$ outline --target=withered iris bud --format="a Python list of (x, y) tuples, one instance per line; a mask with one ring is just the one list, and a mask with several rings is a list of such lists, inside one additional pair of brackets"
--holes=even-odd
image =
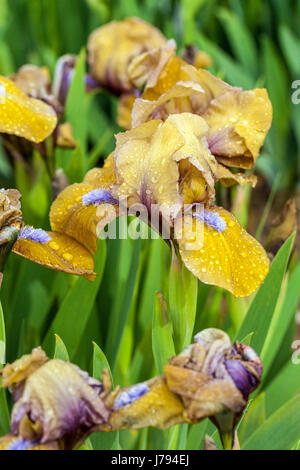
[(49, 361), (44, 352), (39, 348), (33, 351), (31, 355), (23, 357), (14, 363), (6, 365), (2, 371), (3, 379), (3, 386), (10, 386), (13, 393), (15, 402), (11, 419), (11, 433), (14, 435), (37, 444), (42, 444), (54, 441), (59, 443), (60, 447), (65, 449), (76, 448), (80, 443), (96, 426), (104, 423), (108, 420), (109, 412), (100, 396), (104, 388), (101, 382), (94, 379), (73, 364), (56, 359)]

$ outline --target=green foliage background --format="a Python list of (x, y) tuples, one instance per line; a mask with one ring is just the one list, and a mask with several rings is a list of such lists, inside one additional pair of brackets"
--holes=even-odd
[[(300, 265), (294, 255), (290, 261), (289, 270), (285, 275), (292, 244), (291, 237), (278, 253), (268, 277), (256, 295), (248, 299), (236, 299), (221, 289), (201, 284), (181, 266), (170, 271), (171, 253), (161, 240), (116, 240), (100, 241), (96, 259), (97, 280), (93, 283), (64, 274), (51, 271), (12, 255), (9, 259), (1, 292), (0, 339), (6, 343), (6, 360), (11, 361), (41, 343), (49, 355), (71, 360), (98, 377), (108, 360), (116, 385), (127, 386), (162, 372), (163, 363), (191, 341), (193, 333), (207, 327), (223, 328), (234, 338), (251, 343), (264, 360), (265, 368), (262, 384), (251, 401), (238, 429), (241, 446), (246, 449), (297, 449), (300, 437), (300, 366), (291, 361), (291, 345), (295, 332), (295, 314), (299, 300)], [(114, 135), (119, 129), (115, 122), (117, 101), (105, 93), (85, 96), (82, 81), (85, 70), (84, 49), (89, 33), (98, 26), (113, 19), (138, 16), (161, 28), (167, 37), (176, 39), (179, 49), (191, 42), (210, 54), (214, 62), (212, 71), (230, 83), (248, 88), (267, 87), (274, 109), (273, 125), (256, 167), (275, 188), (292, 193), (297, 190), (300, 178), (300, 107), (291, 103), (291, 82), (300, 78), (300, 2), (291, 0), (249, 1), (223, 0), (126, 0), (0, 0), (0, 74), (9, 75), (26, 62), (48, 66), (53, 74), (57, 58), (64, 53), (81, 53), (65, 110), (65, 119), (72, 123), (78, 146), (77, 150), (57, 150), (56, 165), (64, 169), (71, 182), (80, 181), (88, 169), (101, 163), (114, 147)], [(23, 219), (28, 223), (48, 229), (48, 213), (52, 198), (51, 182), (41, 157), (36, 153), (25, 164), (15, 161), (12, 166), (0, 145), (0, 187), (17, 187), (22, 193)], [(152, 429), (91, 436), (85, 448), (106, 449), (202, 449), (204, 433), (212, 435), (220, 445), (215, 426), (205, 421), (192, 427), (183, 425), (164, 432)], [(0, 436), (9, 429), (8, 411), (11, 405), (9, 396), (0, 387)], [(245, 223), (248, 209), (247, 198), (241, 214)], [(167, 302), (168, 316), (160, 295), (156, 292), (161, 290)]]

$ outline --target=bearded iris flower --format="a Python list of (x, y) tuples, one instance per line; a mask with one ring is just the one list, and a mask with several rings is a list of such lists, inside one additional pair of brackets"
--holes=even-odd
[(128, 67), (133, 58), (143, 52), (160, 46), (164, 44), (166, 40), (162, 33), (156, 28), (148, 23), (138, 18), (131, 17), (119, 22), (113, 21), (95, 30), (90, 36), (88, 42), (88, 57), (92, 76), (99, 82), (101, 86), (108, 89), (117, 94), (129, 92), (133, 90), (134, 86), (130, 83), (128, 75)]
[[(208, 126), (207, 142), (211, 152), (222, 164), (243, 168), (252, 168), (271, 124), (272, 116), (272, 108), (266, 89), (257, 89), (245, 91), (238, 87), (232, 87), (203, 69), (197, 69), (173, 54), (175, 50), (162, 45), (156, 54), (157, 59), (149, 63), (151, 52), (146, 52), (134, 59), (130, 67), (130, 73), (133, 78), (140, 75), (139, 83), (146, 82), (142, 97), (134, 101), (131, 118), (133, 128), (152, 118), (165, 120), (169, 114), (187, 111), (202, 116)], [(144, 63), (149, 66), (143, 68)], [(144, 70), (143, 75), (140, 70)]]
[[(236, 180), (242, 183), (248, 182), (246, 176), (227, 174), (209, 149), (207, 142), (208, 125), (202, 117), (189, 113), (171, 114), (165, 121), (153, 120), (129, 131), (117, 135), (116, 149), (102, 170), (92, 170), (86, 177), (83, 183), (72, 185), (64, 190), (53, 203), (50, 215), (52, 229), (69, 235), (93, 252), (96, 248), (96, 242), (101, 216), (99, 205), (111, 203), (116, 209), (111, 218), (118, 216), (118, 201), (126, 199), (130, 214), (132, 209), (141, 205), (147, 209), (147, 220), (142, 219), (152, 226), (152, 212), (154, 207), (158, 208), (161, 220), (170, 228), (171, 239), (178, 247), (183, 261), (187, 268), (203, 282), (221, 286), (238, 296), (247, 296), (256, 290), (264, 279), (268, 271), (269, 263), (266, 253), (260, 244), (243, 229), (233, 215), (222, 208), (214, 205), (215, 185), (218, 179)], [(203, 229), (205, 237), (191, 246), (191, 243)], [(204, 207), (203, 213), (198, 214), (194, 207), (200, 204)], [(157, 225), (152, 227), (161, 232), (161, 227)], [(182, 227), (182, 216), (185, 222)]]

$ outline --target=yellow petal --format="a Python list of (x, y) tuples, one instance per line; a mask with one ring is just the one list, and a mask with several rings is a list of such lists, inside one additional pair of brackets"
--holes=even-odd
[(193, 112), (192, 102), (187, 98), (203, 94), (203, 90), (200, 85), (192, 81), (178, 81), (176, 84), (164, 93), (156, 100), (152, 101), (141, 98), (136, 99), (133, 106), (131, 120), (132, 118), (132, 126), (135, 127), (142, 123), (147, 121), (152, 118), (165, 120), (168, 116), (168, 115), (183, 112)]
[(102, 85), (110, 88), (118, 92), (130, 91), (133, 88), (128, 77), (128, 67), (132, 59), (146, 50), (157, 48), (166, 42), (166, 39), (158, 29), (146, 22), (138, 18), (128, 18), (120, 22), (113, 21), (95, 30), (89, 37), (88, 46), (89, 61), (93, 75)]
[(97, 239), (103, 227), (100, 222), (106, 221), (105, 225), (115, 218), (117, 213), (115, 210), (112, 218), (112, 211), (99, 210), (99, 206), (92, 203), (87, 205), (83, 204), (83, 196), (91, 192), (96, 187), (86, 183), (76, 183), (64, 189), (58, 196), (51, 206), (50, 215), (50, 220), (52, 231), (64, 233), (76, 240), (89, 250), (91, 253), (95, 253), (97, 249)]
[(248, 175), (241, 173), (233, 173), (226, 167), (221, 164), (218, 164), (217, 174), (217, 178), (224, 186), (229, 187), (234, 185), (237, 184), (243, 185), (248, 184), (252, 186), (253, 188), (255, 187), (257, 183), (257, 179), (256, 175)]
[(209, 188), (210, 196), (213, 200), (215, 192), (214, 188), (215, 182), (215, 176), (217, 172), (217, 163), (214, 157), (209, 151), (206, 138), (208, 127), (205, 121), (199, 116), (189, 113), (183, 113), (169, 116), (166, 122), (171, 122), (183, 136), (185, 140), (185, 144), (174, 154), (173, 158), (177, 161), (187, 158), (193, 166), (197, 168), (204, 178)]
[(83, 182), (91, 185), (94, 189), (101, 187), (111, 189), (113, 185), (116, 181), (114, 169), (113, 153), (111, 153), (106, 159), (104, 163), (103, 168), (94, 168), (90, 170), (85, 176)]
[[(190, 271), (203, 282), (223, 287), (231, 292), (237, 297), (248, 296), (257, 289), (264, 280), (268, 272), (269, 266), (269, 261), (264, 249), (257, 241), (244, 230), (234, 216), (222, 208), (215, 207), (208, 209), (206, 219), (211, 218), (210, 224), (204, 223), (198, 219), (192, 218), (190, 214), (185, 217), (184, 229), (178, 224), (176, 231), (182, 260)], [(202, 241), (200, 235), (195, 246), (191, 241), (195, 240), (195, 234), (199, 233), (204, 229)], [(218, 229), (212, 227), (217, 225)]]
[(231, 166), (235, 166), (243, 168), (251, 168), (256, 160), (272, 121), (272, 108), (266, 89), (255, 89), (248, 91), (232, 90), (220, 96), (211, 103), (207, 111), (203, 116), (209, 127), (209, 133), (208, 138), (210, 150), (221, 162)]
[(129, 427), (134, 429), (151, 426), (163, 429), (173, 425), (181, 423), (185, 421), (183, 414), (184, 410), (182, 403), (176, 395), (170, 391), (163, 377), (159, 377), (148, 382), (148, 385), (150, 390), (132, 403), (117, 410), (113, 411), (110, 417), (109, 423), (113, 429), (121, 430)]
[(117, 122), (119, 126), (125, 129), (131, 129), (132, 125), (131, 124), (131, 115), (132, 109), (134, 102), (136, 99), (136, 95), (133, 93), (127, 93), (121, 95), (118, 105), (117, 116)]
[(15, 135), (36, 143), (43, 141), (52, 133), (56, 126), (57, 122), (57, 116), (53, 109), (42, 101), (30, 98), (10, 80), (0, 76), (0, 132)]
[(117, 192), (119, 197), (127, 197), (129, 208), (132, 204), (141, 203), (151, 210), (151, 204), (159, 204), (162, 213), (173, 213), (173, 210), (179, 210), (175, 206), (181, 207), (182, 203), (179, 193), (178, 183), (179, 177), (178, 165), (173, 158), (173, 154), (184, 144), (183, 138), (179, 132), (171, 123), (158, 121), (152, 121), (125, 133), (118, 134), (117, 139), (117, 146), (114, 155), (117, 180)]
[(94, 273), (94, 261), (92, 255), (88, 252), (86, 248), (70, 237), (64, 234), (55, 232), (47, 232), (51, 239), (51, 240), (45, 243), (41, 243), (26, 239), (19, 239), (13, 246), (13, 252), (29, 260), (55, 270), (77, 275), (81, 275), (90, 280), (94, 280), (96, 273)]
[(130, 64), (128, 71), (129, 78), (132, 84), (137, 88), (140, 88), (147, 80), (146, 89), (155, 87), (162, 71), (170, 59), (174, 55), (176, 48), (176, 44), (174, 40), (170, 40), (161, 47), (147, 51), (133, 59)]

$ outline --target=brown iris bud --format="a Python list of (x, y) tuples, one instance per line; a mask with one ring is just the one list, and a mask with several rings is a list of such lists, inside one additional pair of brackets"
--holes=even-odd
[(13, 245), (17, 238), (22, 221), (22, 216), (20, 199), (21, 195), (16, 189), (1, 189), (0, 192), (0, 287), (3, 276), (3, 271), (7, 257), (11, 250)]
[(53, 442), (58, 443), (59, 447), (65, 449), (72, 449), (77, 447), (96, 427), (105, 423), (109, 417), (109, 411), (106, 407), (100, 395), (105, 391), (101, 382), (93, 378), (73, 364), (56, 359), (50, 361), (42, 350), (39, 348), (34, 350), (31, 355), (25, 356), (11, 364), (7, 364), (1, 372), (3, 377), (2, 383), (4, 387), (10, 387), (13, 394), (15, 403), (13, 409), (11, 419), (11, 434), (21, 439), (25, 446), (42, 445)]

